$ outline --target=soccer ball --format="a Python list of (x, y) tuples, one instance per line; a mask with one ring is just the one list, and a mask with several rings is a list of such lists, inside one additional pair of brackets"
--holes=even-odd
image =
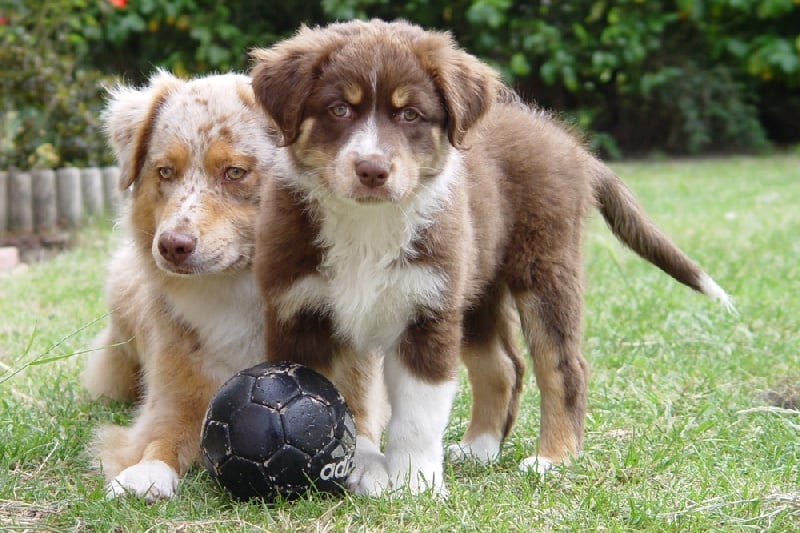
[(355, 427), (353, 417), (342, 396), (329, 380), (309, 368), (295, 363), (263, 363), (239, 372), (225, 383), (212, 398), (205, 416), (201, 437), (202, 460), (209, 473), (237, 499), (262, 498), (270, 501), (278, 497), (291, 498), (304, 493), (313, 487), (319, 491), (339, 492), (353, 467), (352, 459), (355, 448)]

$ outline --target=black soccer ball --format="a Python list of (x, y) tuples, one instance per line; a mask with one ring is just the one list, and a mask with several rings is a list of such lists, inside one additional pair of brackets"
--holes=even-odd
[(295, 363), (263, 363), (239, 372), (225, 383), (211, 399), (202, 428), (201, 440), (202, 460), (209, 473), (237, 499), (247, 499), (255, 497), (272, 500), (278, 497), (291, 498), (307, 492), (311, 488), (327, 492), (339, 492), (353, 467), (352, 459), (355, 448), (355, 427), (353, 417), (342, 396), (330, 381), (310, 368)]

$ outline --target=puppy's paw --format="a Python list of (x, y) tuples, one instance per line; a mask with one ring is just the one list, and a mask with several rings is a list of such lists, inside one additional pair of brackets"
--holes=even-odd
[(110, 483), (106, 492), (106, 498), (115, 498), (127, 494), (133, 494), (139, 497), (143, 497), (147, 503), (152, 503), (161, 498), (170, 498), (175, 494), (178, 484), (178, 473), (161, 460), (151, 460), (138, 463), (127, 468), (118, 474)]
[(486, 464), (497, 459), (500, 451), (501, 440), (489, 434), (483, 434), (470, 441), (462, 441), (461, 443), (449, 445), (446, 449), (446, 455), (449, 460), (456, 462), (461, 462), (471, 460)]
[(531, 456), (522, 461), (519, 466), (520, 470), (527, 472), (535, 472), (541, 475), (545, 474), (556, 465), (550, 460), (543, 457), (535, 456)]
[(449, 493), (445, 486), (440, 452), (435, 460), (421, 457), (413, 457), (405, 456), (405, 460), (401, 457), (395, 458), (387, 457), (387, 464), (391, 486), (398, 491), (406, 489), (414, 496), (430, 490), (436, 497), (446, 499)]
[(346, 482), (347, 488), (358, 495), (374, 497), (380, 495), (391, 488), (385, 458), (376, 445), (364, 437), (357, 437), (353, 463), (354, 467)]
[(425, 471), (424, 473), (420, 471), (403, 473), (395, 477), (395, 486), (399, 488), (406, 487), (412, 495), (418, 495), (429, 491), (434, 497), (445, 501), (449, 496), (449, 491), (445, 485), (443, 473), (442, 469)]

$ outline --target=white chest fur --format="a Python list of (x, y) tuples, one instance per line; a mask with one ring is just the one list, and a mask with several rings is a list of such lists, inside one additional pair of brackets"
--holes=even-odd
[(387, 351), (392, 348), (419, 307), (438, 309), (441, 293), (447, 283), (441, 273), (430, 267), (411, 264), (401, 260), (388, 264), (385, 257), (372, 256), (368, 253), (360, 257), (337, 253), (345, 251), (333, 248), (322, 272), (327, 282), (329, 306), (337, 334), (350, 340), (356, 349), (362, 353), (379, 348)]
[(388, 350), (392, 348), (419, 306), (437, 309), (446, 281), (441, 272), (431, 266), (415, 264), (408, 261), (410, 240), (388, 224), (385, 215), (368, 220), (327, 220), (321, 237), (328, 246), (318, 273), (299, 279), (277, 302), (279, 316), (286, 321), (302, 309), (322, 310), (331, 316), (337, 336), (352, 343), (361, 354), (377, 348)]
[(406, 202), (364, 205), (342, 200), (324, 192), (314, 196), (321, 228), (316, 242), (325, 250), (319, 273), (301, 278), (276, 302), (279, 317), (286, 321), (302, 309), (323, 310), (331, 315), (336, 335), (349, 341), (362, 353), (378, 348), (388, 351), (392, 349), (408, 323), (420, 307), (436, 310), (440, 308), (442, 294), (448, 282), (442, 269), (437, 266), (414, 261), (414, 242), (421, 231), (431, 225), (442, 208), (449, 201), (451, 184), (460, 167), (459, 157), (454, 156), (444, 172), (422, 187)]
[(194, 330), (203, 346), (204, 357), (200, 363), (205, 374), (215, 380), (226, 379), (236, 372), (263, 360), (263, 306), (254, 276), (251, 272), (230, 275), (206, 276), (194, 283), (190, 282), (168, 297), (176, 315)]

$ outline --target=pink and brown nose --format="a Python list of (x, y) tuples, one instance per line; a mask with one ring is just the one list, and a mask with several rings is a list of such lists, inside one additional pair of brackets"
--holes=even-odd
[(187, 233), (176, 231), (166, 231), (159, 237), (158, 246), (159, 252), (166, 260), (175, 265), (181, 265), (194, 252), (197, 240), (195, 236)]
[(372, 188), (382, 187), (388, 179), (390, 170), (388, 164), (383, 161), (372, 159), (360, 160), (356, 165), (356, 173), (360, 181), (363, 185)]

